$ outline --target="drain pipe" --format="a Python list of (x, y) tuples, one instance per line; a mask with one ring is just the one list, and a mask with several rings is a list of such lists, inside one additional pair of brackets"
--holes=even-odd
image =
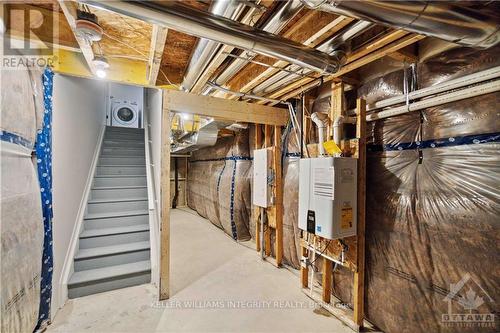
[(319, 156), (323, 156), (325, 155), (325, 151), (323, 145), (325, 134), (325, 132), (329, 119), (327, 114), (319, 112), (316, 112), (311, 115), (311, 119), (316, 125), (318, 129), (318, 154)]
[(499, 17), (490, 15), (461, 5), (459, 1), (410, 1), (406, 0), (394, 1), (373, 0), (357, 1), (335, 0), (300, 0), (310, 8), (352, 17), (369, 21), (387, 26), (441, 39), (468, 47), (487, 48), (494, 46), (500, 41), (500, 32)]
[(206, 38), (221, 43), (285, 61), (325, 74), (332, 74), (339, 70), (340, 64), (336, 58), (327, 54), (301, 44), (240, 23), (187, 6), (176, 1), (170, 1), (159, 3), (147, 1), (123, 1), (84, 0), (80, 2), (112, 11), (151, 23), (156, 24), (181, 32), (202, 38)]

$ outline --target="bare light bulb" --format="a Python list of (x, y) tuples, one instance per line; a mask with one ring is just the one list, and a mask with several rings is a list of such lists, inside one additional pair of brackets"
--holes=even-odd
[(106, 77), (106, 71), (102, 69), (97, 69), (96, 71), (96, 75), (97, 77), (102, 79)]

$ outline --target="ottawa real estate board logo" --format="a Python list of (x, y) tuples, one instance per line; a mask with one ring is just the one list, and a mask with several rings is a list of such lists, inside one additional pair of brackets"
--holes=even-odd
[(487, 305), (493, 305), (494, 301), (486, 291), (467, 272), (462, 279), (455, 284), (450, 283), (450, 291), (443, 300), (448, 303), (448, 312), (442, 315), (442, 325), (449, 327), (458, 327), (467, 328), (471, 327), (486, 328), (495, 328), (495, 314), (489, 311), (492, 307)]
[(36, 67), (43, 68), (51, 65), (55, 62), (53, 45), (57, 44), (56, 39), (58, 27), (56, 18), (64, 14), (59, 12), (59, 7), (55, 1), (24, 1), (13, 0), (0, 2), (1, 19), (0, 26), (2, 42), (1, 43), (1, 68), (10, 70), (21, 69), (28, 67)]

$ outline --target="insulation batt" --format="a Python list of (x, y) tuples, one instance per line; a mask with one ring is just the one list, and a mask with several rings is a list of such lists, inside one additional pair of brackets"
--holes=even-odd
[(188, 206), (220, 228), (236, 240), (249, 240), (251, 236), (249, 229), (249, 221), (251, 214), (251, 163), (249, 151), (249, 130), (243, 130), (231, 137), (219, 138), (215, 146), (193, 152), (189, 160), (187, 193), (188, 197)]
[[(498, 316), (493, 326), (462, 325), (442, 321), (451, 307), (452, 314), (471, 313), (496, 313), (495, 301), (500, 299), (500, 271), (498, 267), (500, 232), (500, 194), (498, 183), (500, 176), (500, 159), (498, 137), (500, 131), (498, 109), (500, 93), (494, 93), (369, 123), (368, 128), (369, 151), (367, 157), (366, 250), (366, 316), (384, 332), (498, 332)], [(417, 65), (418, 87), (424, 87), (499, 65), (498, 48), (482, 51), (461, 48), (448, 51)], [(367, 97), (371, 102), (401, 94), (403, 90), (402, 72), (398, 72), (368, 82), (358, 90), (359, 96)], [(335, 275), (336, 291), (343, 300), (352, 303), (352, 297), (349, 291), (352, 286), (351, 278), (342, 272)], [(452, 288), (451, 284), (456, 284), (464, 278), (465, 284), (449, 302), (446, 298)], [(472, 139), (461, 144), (454, 144), (467, 137)]]
[(2, 70), (2, 96), (1, 127), (3, 137), (7, 134), (23, 139), (23, 145), (1, 140), (1, 191), (0, 195), (1, 215), (1, 259), (0, 280), (2, 284), (1, 293), (1, 332), (32, 332), (37, 324), (40, 298), (40, 281), (43, 241), (43, 228), (40, 191), (35, 166), (31, 157), (37, 130), (41, 127), (43, 112), (43, 97), (41, 72), (22, 70)]

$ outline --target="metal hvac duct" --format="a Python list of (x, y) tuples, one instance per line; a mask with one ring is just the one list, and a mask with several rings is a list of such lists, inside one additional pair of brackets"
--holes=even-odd
[(438, 38), (465, 46), (483, 48), (488, 48), (497, 44), (500, 38), (499, 25), (500, 17), (494, 17), (479, 11), (462, 6), (459, 1), (394, 1), (372, 0), (357, 1), (347, 0), (302, 0), (308, 7), (365, 20), (403, 30)]
[[(196, 45), (192, 56), (185, 73), (183, 81), (181, 85), (181, 90), (190, 91), (213, 57), (221, 44), (207, 39), (199, 39)], [(236, 20), (245, 7), (244, 3), (236, 0), (214, 0), (211, 5), (210, 12), (215, 15), (223, 16), (232, 20)]]
[(184, 5), (175, 1), (169, 1), (159, 4), (147, 1), (116, 1), (94, 0), (84, 0), (83, 3), (109, 10), (155, 24), (167, 27), (177, 31), (222, 43), (235, 47), (276, 58), (316, 71), (324, 73), (335, 73), (340, 67), (339, 61), (334, 57), (316, 50), (252, 27)]
[[(300, 0), (294, 0), (285, 2), (281, 6), (267, 21), (262, 27), (262, 30), (274, 34), (276, 34), (283, 29), (286, 25), (304, 6)], [(227, 82), (240, 71), (241, 71), (248, 61), (243, 59), (234, 59), (231, 63), (214, 81), (219, 85), (223, 85)], [(257, 55), (251, 52), (247, 52), (242, 55), (249, 60), (251, 60)]]
[[(345, 53), (342, 47), (346, 42), (359, 35), (371, 28), (375, 24), (365, 21), (357, 21), (349, 26), (345, 31), (336, 34), (325, 41), (318, 46), (316, 50), (329, 54), (335, 54), (342, 65), (345, 61)], [(291, 71), (297, 72), (297, 74), (290, 74), (284, 71), (280, 71), (267, 80), (261, 83), (252, 89), (252, 93), (257, 94), (267, 94), (301, 77), (302, 76), (311, 74), (311, 71), (307, 70), (301, 70), (300, 66), (292, 65), (286, 68)]]

